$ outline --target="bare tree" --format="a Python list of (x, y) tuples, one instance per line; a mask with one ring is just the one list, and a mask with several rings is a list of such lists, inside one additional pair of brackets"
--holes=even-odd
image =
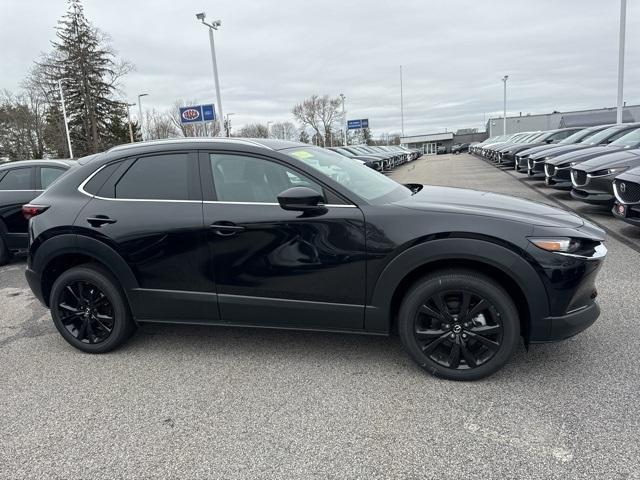
[(271, 129), (272, 135), (276, 138), (280, 139), (293, 141), (294, 140), (298, 140), (299, 136), (298, 130), (292, 122), (286, 121), (284, 122), (276, 122), (272, 124)]
[(146, 124), (147, 136), (149, 140), (160, 139), (173, 138), (182, 136), (180, 129), (176, 127), (171, 112), (159, 112), (154, 109), (147, 111), (145, 123)]
[(314, 138), (321, 139), (322, 147), (332, 143), (332, 130), (334, 125), (339, 118), (339, 108), (341, 101), (339, 97), (332, 98), (327, 95), (321, 96), (314, 95), (298, 104), (291, 110), (295, 118), (301, 123), (302, 127), (308, 126), (313, 129), (315, 133)]
[(238, 137), (255, 138), (269, 138), (269, 130), (266, 124), (253, 123), (255, 124), (248, 124), (244, 126), (239, 130)]

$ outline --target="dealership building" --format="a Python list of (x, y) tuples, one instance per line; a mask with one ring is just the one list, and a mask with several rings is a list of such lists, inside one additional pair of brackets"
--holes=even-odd
[[(520, 114), (516, 116), (507, 116), (506, 121), (506, 134), (522, 132), (551, 130), (560, 128), (577, 127), (585, 127), (610, 124), (616, 123), (616, 107), (563, 112), (556, 111), (545, 114)], [(436, 154), (439, 148), (449, 153), (453, 144), (478, 142), (493, 136), (502, 135), (504, 122), (503, 117), (497, 117), (488, 119), (485, 128), (485, 132), (477, 132), (473, 129), (459, 130), (455, 133), (451, 132), (439, 132), (420, 135), (401, 137), (401, 144), (410, 148), (420, 149), (426, 154)], [(623, 122), (640, 122), (640, 105), (632, 105), (623, 107)]]

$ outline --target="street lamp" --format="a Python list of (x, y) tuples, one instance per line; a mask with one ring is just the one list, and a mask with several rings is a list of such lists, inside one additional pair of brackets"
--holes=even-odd
[(509, 77), (510, 76), (506, 75), (502, 78), (502, 80), (504, 84), (504, 105), (503, 126), (503, 135), (506, 135), (506, 125), (507, 121), (506, 117), (507, 113), (507, 81)]
[(61, 79), (59, 79), (58, 82), (61, 104), (63, 112), (63, 116), (65, 127), (66, 134), (69, 153), (69, 158), (73, 158), (72, 148), (66, 112), (66, 108), (64, 98), (62, 87)]
[(143, 93), (138, 95), (138, 100), (139, 118), (139, 122), (141, 133), (142, 138), (143, 142), (145, 140), (144, 131), (144, 122), (143, 113), (142, 109), (141, 98), (150, 94), (146, 93)]
[(347, 130), (346, 128), (347, 126), (345, 108), (345, 101), (346, 97), (342, 92), (340, 95), (342, 102), (342, 110), (343, 132), (343, 145), (346, 146), (347, 144)]
[(623, 95), (624, 73), (624, 61), (625, 41), (626, 19), (626, 0), (621, 0), (620, 13), (619, 45), (618, 83), (617, 102), (617, 123), (620, 124), (623, 122)]
[(273, 122), (271, 121), (267, 121), (267, 138), (271, 138), (271, 131), (270, 126)]
[[(196, 14), (196, 18), (201, 21), (202, 24), (208, 27), (209, 31), (209, 36), (214, 77), (217, 101), (217, 117), (221, 122), (224, 118), (222, 107), (220, 89), (220, 85), (217, 66), (213, 31), (218, 29), (221, 25), (221, 20), (216, 20), (211, 23), (205, 22), (206, 14), (203, 12)], [(223, 129), (221, 127), (220, 133), (221, 135)]]
[(133, 132), (131, 118), (130, 111), (130, 107), (136, 105), (136, 103), (131, 103), (125, 102), (125, 103), (127, 110), (128, 124), (130, 139), (130, 143), (134, 143), (135, 142)]
[(230, 118), (228, 118), (232, 115), (235, 115), (235, 113), (227, 113), (226, 115), (226, 119), (225, 123), (226, 125), (226, 129), (227, 137), (230, 137), (231, 126), (230, 122)]

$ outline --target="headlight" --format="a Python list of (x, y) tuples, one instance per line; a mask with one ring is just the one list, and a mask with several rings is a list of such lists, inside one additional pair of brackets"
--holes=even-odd
[(529, 241), (541, 249), (553, 252), (561, 252), (568, 253), (575, 249), (579, 246), (579, 242), (575, 241), (570, 238), (529, 238)]
[(572, 162), (571, 161), (570, 166), (573, 167), (579, 163), (577, 162)]
[(616, 168), (611, 168), (607, 170), (607, 173), (610, 174), (615, 174), (620, 173), (628, 169), (630, 167), (614, 167)]

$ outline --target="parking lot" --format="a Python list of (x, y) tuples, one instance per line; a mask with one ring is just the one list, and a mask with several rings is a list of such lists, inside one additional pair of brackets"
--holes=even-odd
[(490, 190), (572, 208), (607, 229), (609, 254), (598, 283), (602, 315), (593, 326), (573, 339), (557, 344), (521, 346), (511, 362), (494, 376), (478, 383), (458, 383), (436, 379), (420, 369), (405, 355), (398, 338), (227, 328), (145, 326), (121, 349), (106, 355), (86, 355), (72, 348), (56, 332), (45, 309), (33, 299), (24, 279), (24, 260), (15, 260), (0, 271), (0, 478), (473, 478), (640, 478), (637, 450), (640, 441), (637, 393), (640, 386), (637, 361), (640, 301), (637, 272), (640, 259), (640, 230), (614, 220), (607, 212), (568, 200), (565, 193), (550, 193), (515, 173), (498, 169), (477, 158), (464, 154), (426, 157), (398, 168), (391, 174), (396, 180)]

